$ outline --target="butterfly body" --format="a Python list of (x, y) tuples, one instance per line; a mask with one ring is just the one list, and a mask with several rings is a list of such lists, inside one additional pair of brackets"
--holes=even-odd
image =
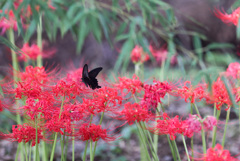
[(98, 85), (98, 81), (97, 81), (96, 77), (102, 69), (102, 67), (99, 67), (94, 69), (89, 72), (88, 71), (88, 66), (86, 63), (83, 68), (82, 75), (82, 83), (83, 81), (88, 88), (88, 86), (93, 89), (100, 88), (102, 87)]

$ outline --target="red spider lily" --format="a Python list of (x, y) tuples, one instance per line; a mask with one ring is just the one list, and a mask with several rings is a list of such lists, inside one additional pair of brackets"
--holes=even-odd
[(212, 100), (215, 104), (216, 102), (216, 107), (219, 111), (220, 109), (220, 107), (224, 104), (226, 104), (228, 107), (224, 110), (228, 110), (230, 108), (231, 104), (232, 104), (230, 99), (226, 88), (224, 84), (219, 77), (216, 82), (213, 83), (212, 88)]
[(155, 115), (148, 110), (148, 107), (144, 106), (141, 106), (137, 103), (132, 104), (129, 102), (128, 102), (124, 105), (124, 109), (120, 112), (117, 113), (118, 116), (116, 117), (115, 118), (119, 120), (123, 120), (126, 122), (123, 124), (129, 123), (127, 124), (132, 125), (135, 121), (140, 122), (140, 121), (145, 122), (147, 122), (151, 120), (154, 120), (155, 116)]
[(110, 132), (110, 131), (106, 129), (102, 129), (102, 126), (100, 125), (91, 124), (87, 123), (83, 123), (80, 127), (78, 132), (77, 135), (80, 139), (80, 140), (85, 141), (90, 140), (90, 139), (94, 142), (99, 140), (100, 138), (107, 142), (115, 141), (119, 136), (118, 135), (112, 136), (107, 133)]
[(168, 113), (163, 113), (163, 114), (158, 121), (157, 119), (156, 125), (153, 127), (148, 127), (148, 130), (153, 133), (159, 135), (170, 135), (170, 139), (173, 140), (175, 140), (177, 134), (183, 134), (185, 131), (185, 127), (182, 121), (180, 120), (178, 115), (177, 114), (174, 118), (170, 118), (167, 114)]
[[(92, 113), (89, 112), (89, 110), (93, 104), (89, 104), (85, 103), (87, 99), (81, 98), (83, 99), (83, 103), (67, 104), (64, 105), (64, 112), (65, 112), (70, 116), (73, 121), (78, 121), (85, 120), (85, 118), (86, 118), (92, 114), (94, 114), (94, 112)], [(88, 102), (92, 102), (91, 100)]]
[[(0, 135), (5, 138), (11, 141), (18, 141), (18, 143), (24, 142), (25, 143), (32, 142), (32, 146), (35, 146), (36, 142), (36, 129), (32, 127), (27, 124), (22, 124), (24, 125), (12, 125), (12, 133), (6, 134), (1, 133)], [(37, 129), (38, 134), (38, 144), (43, 138), (42, 131), (41, 129)]]
[(213, 130), (213, 127), (217, 125), (217, 119), (213, 116), (207, 116), (204, 120), (203, 122), (204, 128), (206, 131), (211, 130)]
[[(140, 81), (138, 76), (135, 75), (134, 74), (132, 79), (124, 77), (119, 77), (119, 83), (114, 85), (115, 86), (120, 90), (123, 96), (125, 96), (130, 92), (131, 92), (133, 96), (136, 92), (139, 93), (142, 91), (143, 83)], [(125, 92), (123, 91), (126, 90)]]
[(71, 121), (71, 117), (69, 111), (62, 111), (61, 113), (61, 117), (59, 118), (60, 111), (56, 111), (55, 109), (53, 116), (52, 114), (52, 118), (46, 122), (45, 127), (49, 132), (58, 132), (62, 135), (67, 134), (72, 134), (73, 132), (73, 128), (75, 127), (73, 123)]
[[(25, 68), (25, 72), (20, 72), (18, 75), (21, 81), (24, 82), (26, 82), (30, 84), (39, 84), (41, 85), (46, 84), (50, 82), (51, 82), (53, 77), (50, 77), (54, 72), (55, 71), (51, 72), (47, 72), (44, 67), (36, 67), (28, 66)], [(23, 84), (25, 83), (21, 83)]]
[(144, 84), (144, 89), (145, 93), (143, 98), (141, 102), (142, 105), (146, 105), (147, 107), (151, 107), (156, 108), (158, 104), (158, 103), (162, 103), (161, 100), (162, 99), (165, 97), (166, 93), (171, 92), (173, 88), (174, 87), (167, 82), (163, 82), (157, 81), (154, 80), (152, 85), (146, 84)]
[(87, 88), (82, 89), (84, 88), (78, 84), (80, 83), (77, 83), (74, 81), (67, 82), (63, 80), (59, 80), (61, 81), (58, 81), (56, 85), (52, 87), (52, 90), (56, 97), (65, 96), (69, 98), (70, 99), (74, 99), (81, 94), (83, 94), (85, 89)]
[(148, 54), (143, 51), (143, 48), (137, 45), (136, 45), (132, 51), (131, 54), (131, 59), (133, 63), (137, 63), (139, 62), (143, 63), (149, 60), (150, 58)]
[(238, 25), (238, 21), (240, 12), (240, 7), (238, 8), (234, 11), (233, 10), (232, 14), (227, 14), (225, 11), (221, 12), (221, 11), (217, 9), (216, 8), (214, 12), (216, 16), (217, 17), (223, 21), (225, 23), (232, 23), (236, 26)]
[(235, 96), (235, 101), (238, 103), (240, 100), (240, 87), (235, 87), (234, 89), (233, 87), (233, 92)]
[(191, 103), (195, 103), (196, 100), (201, 101), (203, 99), (209, 100), (209, 96), (207, 92), (207, 84), (199, 84), (195, 87), (192, 86), (190, 81), (186, 81), (185, 83), (184, 81), (184, 84), (182, 88), (177, 88), (176, 91), (176, 95), (181, 97), (185, 99), (185, 102), (188, 102), (190, 100)]
[(42, 52), (40, 48), (35, 44), (34, 44), (30, 46), (29, 45), (28, 43), (25, 43), (22, 48), (21, 51), (23, 52), (21, 52), (19, 57), (17, 58), (21, 61), (26, 61), (29, 60), (27, 59), (36, 60), (38, 56), (42, 56), (42, 58), (50, 58), (55, 54), (56, 50), (57, 49), (53, 49), (48, 51), (44, 51)]
[(94, 111), (98, 113), (103, 112), (107, 112), (112, 111), (110, 112), (117, 110), (122, 103), (122, 98), (123, 97), (118, 95), (118, 90), (114, 88), (106, 87), (104, 87), (97, 90), (93, 94), (93, 99), (92, 99), (94, 102)]
[(40, 85), (36, 84), (24, 83), (23, 85), (20, 81), (19, 83), (18, 81), (17, 86), (18, 84), (17, 88), (14, 89), (14, 93), (16, 94), (15, 97), (21, 99), (25, 97), (27, 98), (31, 98), (31, 97), (35, 99), (37, 99), (39, 96), (40, 98), (40, 96), (43, 91), (42, 87)]
[(212, 147), (208, 149), (206, 155), (205, 153), (203, 158), (195, 159), (197, 160), (212, 161), (239, 161), (239, 160), (231, 156), (230, 152), (228, 150), (224, 150), (222, 146), (219, 144), (217, 144), (213, 149)]
[(184, 135), (190, 138), (192, 137), (194, 133), (202, 132), (201, 131), (202, 128), (201, 123), (199, 117), (196, 115), (192, 115), (190, 113), (188, 119), (185, 120), (181, 123), (183, 123), (183, 127), (185, 127), (185, 129), (183, 135)]
[(31, 97), (26, 99), (26, 105), (21, 107), (20, 106), (20, 110), (23, 110), (24, 114), (30, 117), (30, 119), (34, 120), (37, 115), (38, 117), (40, 113), (41, 115), (39, 116), (45, 119), (50, 117), (51, 119), (53, 110), (53, 104), (55, 103), (53, 98), (51, 94), (45, 95), (47, 96), (41, 96), (45, 94), (44, 92), (36, 101), (36, 99)]
[[(9, 29), (11, 28), (16, 31), (17, 29), (17, 22), (14, 14), (12, 10), (8, 11), (6, 12), (8, 13), (6, 13), (8, 17), (7, 18), (5, 17), (0, 18), (0, 28), (2, 29), (1, 34), (2, 35)], [(2, 12), (0, 9), (0, 13), (2, 13)]]
[[(161, 48), (157, 50), (155, 49), (154, 48), (151, 44), (149, 47), (149, 49), (150, 51), (157, 62), (159, 64), (160, 64), (165, 61), (166, 61), (168, 54), (167, 46), (165, 45)], [(177, 63), (177, 56), (175, 53), (171, 58), (170, 63), (173, 65)]]
[(226, 71), (226, 75), (228, 76), (232, 76), (233, 78), (238, 79), (240, 78), (240, 64), (237, 62), (233, 63), (230, 63)]

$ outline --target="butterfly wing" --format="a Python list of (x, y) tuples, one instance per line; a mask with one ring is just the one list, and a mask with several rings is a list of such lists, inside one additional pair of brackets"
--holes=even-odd
[(90, 86), (90, 81), (88, 71), (88, 66), (89, 65), (85, 64), (82, 71), (82, 80), (87, 87), (88, 87), (89, 84)]
[(95, 78), (103, 68), (101, 67), (97, 67), (99, 68), (96, 68), (92, 70), (88, 73), (90, 78)]
[(93, 89), (100, 88), (102, 87), (98, 85), (98, 79), (97, 81), (96, 77), (103, 68), (101, 67), (97, 67), (99, 68), (96, 68), (92, 70), (88, 73), (89, 75), (89, 77), (91, 81), (90, 87)]

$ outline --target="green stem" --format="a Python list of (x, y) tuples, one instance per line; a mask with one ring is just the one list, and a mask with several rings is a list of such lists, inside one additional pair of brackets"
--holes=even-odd
[(26, 161), (28, 161), (27, 157), (28, 159), (27, 148), (27, 143), (24, 144), (25, 153), (25, 157)]
[(43, 148), (43, 161), (47, 161), (48, 159), (48, 150), (46, 144), (46, 142), (42, 141), (41, 144)]
[[(152, 152), (152, 155), (156, 158), (154, 159), (159, 161), (159, 156), (158, 158), (157, 152), (154, 148), (154, 144), (150, 133), (148, 130), (144, 130), (141, 128), (142, 131), (145, 137), (149, 144), (149, 146)], [(146, 129), (146, 126), (144, 122), (140, 122), (139, 124), (145, 129)], [(146, 132), (150, 141), (150, 144), (147, 138), (146, 134)]]
[(20, 147), (20, 143), (18, 143), (17, 151), (16, 152), (15, 161), (18, 161), (18, 156)]
[[(217, 129), (217, 125), (215, 126), (214, 125), (213, 133), (212, 146), (212, 148), (214, 148), (216, 143), (216, 137)], [(222, 110), (217, 110), (217, 123), (218, 124), (219, 118), (221, 111)]]
[(75, 139), (74, 141), (75, 137), (72, 137), (72, 161), (75, 161)]
[(94, 159), (92, 148), (92, 142), (93, 142), (91, 138), (90, 140), (90, 161), (93, 161)]
[(188, 151), (185, 140), (184, 136), (182, 134), (182, 138), (184, 146), (187, 156), (188, 161), (190, 161), (190, 159)]
[(62, 136), (60, 136), (61, 150), (61, 161), (65, 160), (64, 159), (64, 148), (65, 138), (63, 134)]
[(225, 127), (224, 132), (223, 138), (222, 141), (222, 147), (224, 150), (224, 146), (226, 137), (227, 127), (229, 119), (230, 113), (230, 107), (227, 112), (226, 119)]
[[(69, 137), (67, 136), (66, 146), (64, 147), (66, 147), (65, 150), (65, 154), (64, 157), (65, 155), (64, 160), (65, 161), (67, 160), (67, 153), (68, 147)], [(75, 152), (75, 151), (74, 150), (74, 152)]]
[(181, 161), (181, 160), (178, 148), (175, 140), (172, 140), (172, 143), (174, 147), (177, 154), (178, 160)]
[(176, 156), (175, 149), (174, 151), (173, 146), (168, 135), (166, 135), (167, 137), (168, 143), (170, 147), (170, 148), (174, 161), (177, 161)]
[(32, 141), (29, 146), (29, 161), (31, 161), (31, 152), (32, 146), (31, 148)]
[(88, 145), (88, 141), (87, 139), (85, 146), (83, 158), (82, 160), (85, 161), (86, 159), (86, 154)]
[(144, 147), (145, 151), (145, 156), (147, 156), (147, 159), (150, 161), (151, 161), (151, 157), (150, 156), (147, 148), (146, 141), (143, 137), (143, 135), (137, 122), (136, 123), (137, 127), (140, 139)]
[[(41, 51), (42, 51), (42, 14), (40, 13), (39, 19), (39, 23), (37, 29), (37, 44)], [(40, 67), (43, 65), (42, 60), (42, 55), (39, 55), (37, 58), (37, 66)]]
[[(94, 147), (93, 156), (95, 156), (95, 154), (97, 143), (99, 141), (95, 141)], [(104, 113), (103, 111), (100, 119), (99, 125), (101, 125), (103, 120)]]
[[(159, 136), (155, 134), (153, 136), (153, 147), (156, 153), (158, 150), (158, 138)], [(160, 111), (160, 104), (159, 102), (156, 110), (157, 111)], [(156, 117), (155, 122), (157, 122), (158, 118)], [(157, 116), (157, 112), (156, 111), (156, 116)]]
[(191, 138), (191, 147), (192, 157), (192, 161), (194, 161), (194, 153), (193, 146), (194, 148), (193, 144), (194, 146), (193, 141), (193, 135)]
[(35, 121), (36, 135), (36, 142), (35, 149), (36, 147), (35, 152), (35, 157), (36, 155), (35, 160), (36, 161), (38, 161), (40, 159), (39, 156), (38, 143), (38, 124), (37, 126), (38, 122), (38, 121), (36, 117), (35, 116)]
[(201, 123), (202, 128), (201, 129), (202, 141), (203, 151), (205, 155), (206, 153), (206, 142), (205, 137), (204, 126), (202, 122)]
[[(51, 154), (50, 161), (53, 161), (54, 154), (57, 140), (57, 137), (58, 133), (56, 132), (55, 134), (54, 141)], [(63, 97), (60, 110), (59, 118), (60, 120), (61, 116), (62, 111), (65, 98), (65, 94), (64, 97)]]

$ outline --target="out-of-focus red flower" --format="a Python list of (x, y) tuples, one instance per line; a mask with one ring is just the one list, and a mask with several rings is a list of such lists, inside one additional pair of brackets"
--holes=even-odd
[[(149, 49), (153, 56), (156, 60), (158, 64), (160, 64), (164, 61), (166, 61), (168, 54), (167, 46), (165, 45), (159, 49), (158, 50), (154, 49), (155, 48), (151, 45), (150, 44)], [(177, 63), (177, 54), (174, 54), (171, 58), (170, 62), (172, 66), (173, 65)]]
[(87, 123), (83, 123), (80, 127), (78, 133), (77, 132), (77, 137), (81, 138), (80, 139), (80, 140), (85, 141), (92, 139), (91, 140), (94, 142), (99, 140), (100, 138), (107, 142), (115, 141), (119, 136), (118, 135), (112, 136), (107, 133), (110, 132), (110, 131), (106, 129), (102, 129), (102, 126), (100, 125), (91, 124)]
[(18, 75), (22, 83), (23, 82), (27, 82), (31, 84), (46, 84), (52, 81), (52, 77), (49, 75), (53, 74), (54, 70), (53, 72), (47, 72), (45, 69), (45, 67), (38, 67), (28, 66), (25, 68), (25, 72), (20, 72)]
[(19, 61), (27, 61), (28, 59), (35, 60), (36, 60), (38, 56), (42, 56), (42, 58), (50, 58), (55, 54), (56, 50), (57, 49), (53, 49), (46, 51), (41, 51), (41, 49), (35, 44), (34, 44), (30, 46), (29, 45), (28, 43), (25, 43), (22, 48), (21, 51), (22, 51), (19, 56), (19, 58), (18, 56)]
[(198, 158), (195, 160), (211, 161), (239, 161), (239, 160), (231, 156), (230, 152), (228, 150), (224, 150), (222, 146), (219, 144), (217, 144), (213, 149), (212, 147), (208, 149), (206, 154), (202, 154), (205, 156), (202, 158)]
[(147, 122), (151, 120), (154, 120), (155, 116), (155, 115), (148, 110), (148, 107), (139, 105), (138, 103), (130, 104), (132, 103), (128, 102), (124, 105), (124, 109), (120, 112), (119, 112), (117, 117), (116, 118), (116, 119), (123, 120), (130, 125), (132, 125), (135, 121), (140, 122), (140, 121), (145, 122)]
[(143, 51), (143, 48), (137, 45), (136, 45), (132, 51), (131, 54), (131, 59), (133, 63), (137, 63), (139, 62), (143, 63), (149, 60), (150, 58), (148, 54)]
[(232, 14), (227, 14), (224, 10), (222, 13), (219, 9), (215, 9), (214, 12), (216, 16), (217, 17), (223, 21), (225, 23), (232, 23), (236, 26), (238, 25), (238, 21), (240, 12), (240, 7), (238, 8), (234, 11), (233, 10)]
[(216, 126), (217, 126), (217, 119), (213, 116), (207, 116), (204, 120), (203, 122), (204, 128), (206, 131), (213, 130), (213, 127)]
[(123, 77), (119, 77), (119, 83), (117, 83), (113, 85), (116, 86), (121, 92), (123, 96), (125, 96), (130, 92), (131, 92), (133, 96), (136, 92), (139, 93), (141, 92), (143, 88), (143, 84), (139, 79), (139, 77), (134, 74), (132, 79), (130, 78)]
[(193, 115), (189, 114), (189, 117), (185, 120), (183, 122), (183, 127), (185, 127), (185, 129), (183, 135), (184, 135), (190, 138), (195, 134), (193, 133), (197, 133), (201, 132), (202, 127), (201, 124), (200, 119), (197, 115)]
[[(12, 10), (8, 11), (6, 11), (6, 13), (7, 17), (1, 17), (0, 20), (0, 27), (2, 30), (0, 35), (3, 35), (7, 30), (11, 28), (16, 31), (17, 29), (17, 22), (14, 14)], [(0, 12), (1, 13), (2, 13), (1, 9)]]
[(203, 99), (209, 100), (207, 99), (209, 99), (209, 95), (207, 91), (207, 84), (199, 84), (195, 87), (192, 86), (190, 81), (186, 81), (185, 83), (184, 81), (184, 85), (180, 88), (177, 88), (175, 93), (174, 94), (181, 97), (185, 99), (185, 103), (186, 102), (190, 101), (191, 103), (195, 103), (196, 100), (201, 101)]
[(219, 111), (221, 107), (224, 104), (228, 105), (226, 106), (228, 107), (224, 110), (228, 110), (232, 104), (231, 100), (230, 99), (226, 88), (224, 84), (219, 77), (216, 82), (213, 83), (212, 88), (212, 102), (215, 103), (216, 103), (216, 107)]
[[(36, 129), (32, 127), (27, 124), (22, 124), (24, 125), (12, 125), (12, 133), (6, 134), (0, 133), (0, 137), (1, 136), (11, 141), (18, 141), (18, 143), (24, 142), (25, 143), (31, 142), (34, 147), (36, 143)], [(38, 128), (37, 133), (38, 131), (37, 137), (38, 135), (38, 143), (43, 139), (42, 130)]]
[(144, 84), (144, 89), (145, 93), (143, 98), (141, 102), (141, 105), (145, 105), (150, 108), (151, 107), (156, 108), (159, 102), (160, 103), (161, 103), (161, 99), (163, 99), (167, 93), (172, 91), (173, 88), (174, 87), (167, 82), (162, 82), (154, 80), (152, 85), (146, 84)]
[(240, 64), (237, 62), (233, 62), (235, 63), (230, 63), (226, 71), (226, 75), (228, 76), (232, 76), (233, 78), (238, 79), (240, 78)]
[(174, 118), (170, 118), (167, 113), (163, 113), (163, 114), (159, 120), (157, 120), (156, 125), (153, 127), (149, 127), (148, 130), (153, 133), (159, 135), (170, 135), (170, 139), (173, 140), (175, 140), (177, 134), (183, 134), (185, 130), (185, 126), (183, 126), (183, 124), (181, 120), (180, 120), (178, 115), (177, 114)]

